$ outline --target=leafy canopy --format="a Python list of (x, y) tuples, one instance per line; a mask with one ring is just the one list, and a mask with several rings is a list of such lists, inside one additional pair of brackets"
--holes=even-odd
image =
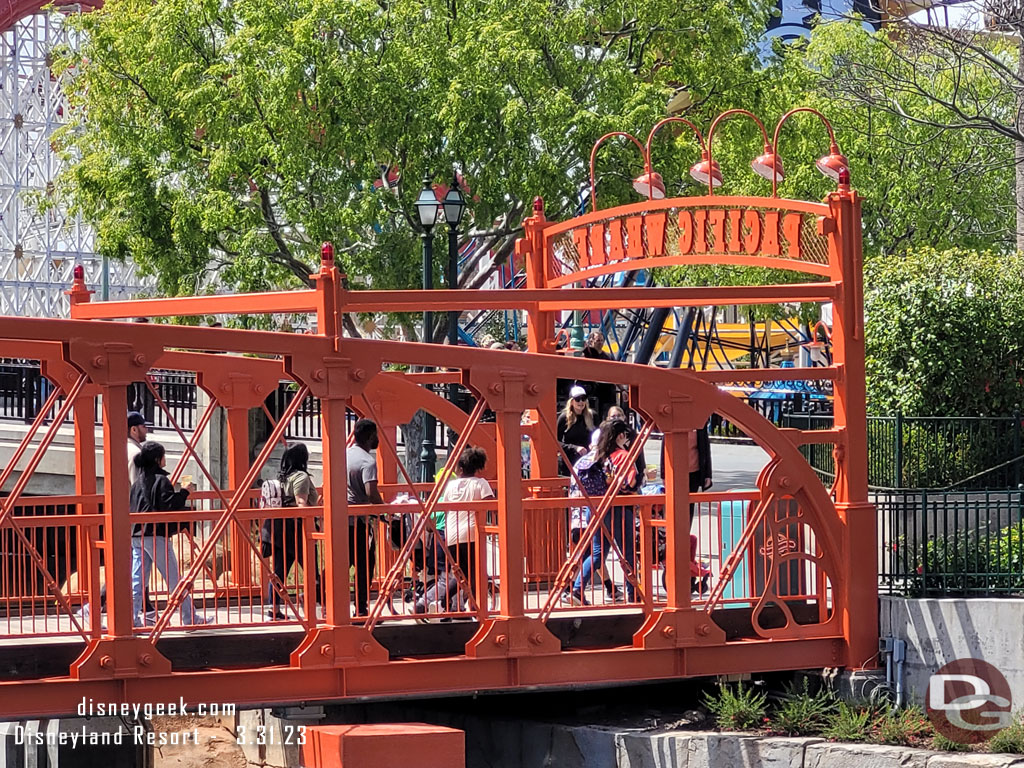
[[(333, 240), (349, 277), (381, 288), (415, 286), (420, 279), (418, 226), (413, 204), (425, 175), (447, 182), (457, 166), (469, 191), (474, 252), (463, 272), (463, 286), (485, 278), (492, 261), (506, 258), (534, 195), (544, 197), (550, 219), (574, 214), (587, 176), (586, 160), (594, 140), (608, 130), (644, 131), (660, 117), (673, 90), (685, 85), (700, 103), (726, 104), (741, 101), (753, 64), (751, 43), (767, 17), (765, 0), (647, 0), (621, 1), (464, 0), (113, 0), (76, 20), (82, 44), (64, 54), (59, 65), (74, 70), (71, 97), (77, 119), (59, 138), (72, 163), (59, 187), (96, 226), (99, 250), (115, 258), (134, 258), (170, 295), (224, 287), (249, 291), (301, 282), (316, 262), (320, 241)], [(641, 166), (636, 151), (613, 145), (599, 160), (603, 205), (624, 199)], [(379, 180), (392, 168), (400, 177), (390, 187)]]
[(1003, 415), (1019, 409), (1024, 391), (1024, 349), (1024, 256), (923, 248), (895, 256), (880, 256), (866, 265), (865, 322), (869, 407), (877, 413), (887, 415), (901, 409), (908, 415)]

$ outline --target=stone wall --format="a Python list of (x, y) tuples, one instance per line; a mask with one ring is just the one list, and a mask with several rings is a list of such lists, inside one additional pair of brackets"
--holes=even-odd
[(1024, 599), (1007, 598), (935, 599), (913, 599), (883, 596), (880, 600), (880, 637), (890, 636), (907, 641), (906, 664), (906, 690), (909, 701), (923, 704), (929, 677), (946, 663), (959, 658), (979, 658), (1000, 669), (1010, 684), (1014, 710), (1024, 707), (1024, 613)]

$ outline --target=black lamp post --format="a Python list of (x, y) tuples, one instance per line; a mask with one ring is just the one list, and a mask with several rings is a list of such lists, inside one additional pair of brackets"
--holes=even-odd
[[(449, 289), (458, 289), (458, 243), (459, 229), (466, 207), (465, 199), (459, 187), (457, 176), (453, 176), (452, 186), (444, 198), (442, 204), (448, 229), (448, 265), (447, 280)], [(448, 311), (448, 337), (449, 345), (453, 347), (458, 345), (458, 311)], [(458, 395), (458, 384), (452, 381), (448, 386), (449, 402), (456, 403)], [(453, 433), (449, 432), (450, 443), (454, 444), (452, 437)]]
[[(423, 250), (422, 275), (423, 290), (431, 290), (433, 286), (433, 251), (432, 230), (437, 220), (439, 206), (429, 176), (425, 176), (423, 188), (415, 203), (416, 208), (422, 230)], [(434, 415), (424, 411), (422, 446), (420, 456), (420, 482), (433, 482), (436, 460), (434, 437), (436, 426)], [(432, 312), (424, 311), (422, 342), (429, 343), (431, 339), (433, 322)]]

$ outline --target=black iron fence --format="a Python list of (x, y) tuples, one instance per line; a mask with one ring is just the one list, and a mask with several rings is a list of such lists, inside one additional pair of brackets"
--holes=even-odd
[[(156, 369), (150, 372), (150, 379), (167, 409), (162, 408), (145, 382), (136, 382), (127, 388), (128, 409), (141, 412), (149, 422), (159, 428), (173, 429), (172, 420), (185, 431), (193, 431), (197, 422), (197, 387), (195, 373)], [(55, 387), (41, 373), (38, 361), (0, 359), (0, 419), (32, 422)], [(318, 441), (321, 437), (321, 410), (319, 398), (308, 395), (286, 427), (285, 439)], [(282, 381), (266, 401), (267, 410), (275, 418), (285, 412), (299, 388), (292, 382)], [(446, 450), (451, 442), (449, 431), (443, 423), (437, 423), (434, 446)], [(469, 411), (465, 404), (469, 398), (469, 391), (459, 387), (460, 407)], [(101, 424), (101, 404), (97, 401), (95, 420)], [(357, 418), (350, 412), (349, 422)]]
[[(1016, 488), (1024, 481), (1022, 466), (1022, 426), (1020, 414), (1001, 417), (906, 417), (899, 414), (893, 416), (870, 416), (867, 421), (869, 485), (879, 488), (959, 488), (963, 489)], [(830, 479), (835, 471), (831, 446), (804, 446), (801, 450), (823, 479)], [(811, 430), (832, 428), (832, 416), (797, 414), (784, 414), (780, 426)]]
[[(196, 378), (194, 373), (177, 371), (152, 370), (151, 381), (168, 410), (159, 407), (153, 393), (144, 382), (136, 382), (127, 389), (128, 409), (141, 412), (150, 423), (162, 428), (172, 428), (171, 418), (184, 430), (194, 430), (196, 419)], [(53, 384), (42, 375), (37, 361), (0, 359), (0, 418), (30, 422), (35, 419), (54, 389)], [(95, 419), (100, 424), (100, 404), (97, 400)]]
[[(793, 415), (801, 415), (810, 418), (817, 418), (824, 413), (829, 421), (831, 420), (831, 400), (812, 399), (799, 391), (783, 397), (768, 398), (753, 396), (746, 396), (738, 398), (776, 426), (782, 426), (785, 419)], [(710, 434), (717, 437), (736, 438), (747, 437), (741, 428), (718, 415), (714, 413), (709, 424)]]
[(879, 582), (881, 593), (913, 597), (976, 597), (1024, 593), (1024, 523), (1022, 517), (1024, 494), (1021, 490), (981, 491), (892, 490), (873, 494), (878, 516), (878, 539), (880, 543)]

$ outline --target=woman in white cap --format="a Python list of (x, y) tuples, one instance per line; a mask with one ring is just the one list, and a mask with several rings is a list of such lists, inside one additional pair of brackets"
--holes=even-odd
[[(587, 393), (582, 386), (574, 385), (571, 389), (563, 412), (557, 418), (557, 438), (570, 463), (574, 462), (589, 450), (591, 434), (595, 428), (594, 413), (589, 407)], [(559, 473), (565, 476), (570, 474), (560, 456)]]

